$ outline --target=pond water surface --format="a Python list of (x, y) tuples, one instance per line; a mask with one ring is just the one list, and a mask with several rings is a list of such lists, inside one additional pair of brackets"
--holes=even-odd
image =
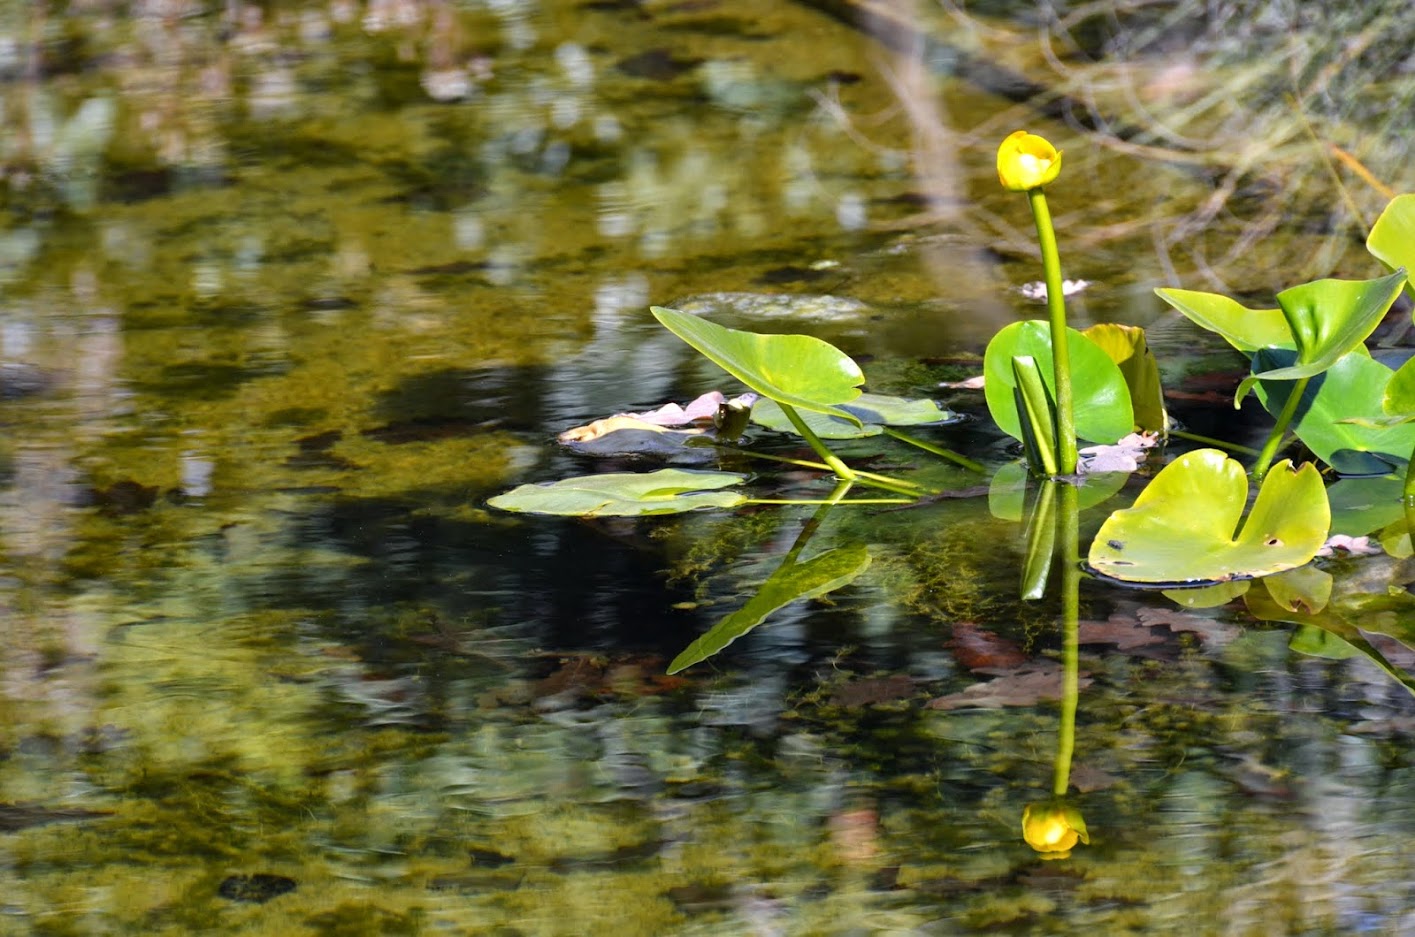
[[(1020, 838), (1023, 808), (1049, 795), (1059, 720), (1054, 697), (1017, 677), (1056, 659), (1058, 600), (1018, 601), (1020, 525), (993, 519), (984, 498), (947, 499), (905, 511), (832, 513), (818, 543), (867, 543), (871, 570), (824, 601), (793, 604), (720, 657), (670, 678), (665, 663), (757, 587), (810, 515), (790, 506), (596, 523), (500, 514), (485, 499), (514, 485), (606, 468), (556, 447), (554, 434), (597, 417), (734, 387), (651, 320), (647, 306), (683, 304), (728, 325), (819, 335), (865, 362), (873, 391), (938, 397), (978, 415), (982, 398), (938, 385), (977, 373), (981, 346), (997, 327), (1038, 313), (1019, 288), (1040, 276), (1024, 202), (996, 186), (995, 143), (1023, 125), (1063, 146), (1067, 173), (1052, 193), (1068, 276), (1091, 282), (1072, 305), (1076, 320), (1150, 325), (1185, 420), (1235, 438), (1251, 433), (1189, 371), (1233, 371), (1235, 362), (1166, 315), (1150, 289), (1168, 283), (1264, 296), (1307, 275), (1369, 275), (1359, 239), (1383, 199), (1349, 177), (1344, 191), (1284, 97), (1297, 82), (1311, 127), (1397, 188), (1415, 185), (1389, 101), (1409, 99), (1410, 68), (1377, 56), (1379, 19), (1298, 23), (1326, 41), (1273, 54), (1283, 67), (1258, 72), (1233, 41), (1286, 42), (1293, 24), (1238, 4), (1236, 25), (1183, 11), (1038, 21), (1034, 4), (894, 6), (862, 27), (837, 3), (356, 0), (0, 3), (0, 613), (0, 934), (545, 934), (1415, 934), (1415, 706), (1407, 689), (1361, 654), (1307, 654), (1290, 624), (1258, 624), (1241, 604), (1190, 611), (1161, 596), (1082, 583), (1081, 699), (1071, 782), (1091, 835), (1068, 859), (1045, 862)], [(1349, 606), (1380, 620), (1373, 642), (1408, 670), (1415, 617), (1411, 564), (1383, 556), (1330, 563)], [(982, 420), (933, 436), (997, 467), (1012, 456)], [(823, 497), (829, 482), (805, 472), (776, 480), (795, 495)], [(964, 469), (937, 469), (940, 487), (977, 486)], [(1018, 77), (1058, 93), (1019, 104)], [(857, 451), (883, 465), (912, 456), (878, 446)]]

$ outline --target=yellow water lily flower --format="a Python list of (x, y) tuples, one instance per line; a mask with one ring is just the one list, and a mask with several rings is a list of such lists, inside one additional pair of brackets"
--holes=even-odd
[(1022, 824), (1023, 839), (1045, 859), (1063, 859), (1069, 857), (1071, 849), (1079, 842), (1089, 844), (1089, 837), (1084, 820), (1078, 809), (1058, 800), (1028, 805), (1024, 809)]
[(1057, 179), (1061, 166), (1061, 153), (1045, 138), (1020, 130), (1009, 135), (999, 146), (997, 157), (997, 166), (1000, 182), (1006, 188), (1013, 191), (1025, 191), (1044, 186)]

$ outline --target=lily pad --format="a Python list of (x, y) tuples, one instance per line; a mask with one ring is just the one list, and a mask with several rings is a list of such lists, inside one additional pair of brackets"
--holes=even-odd
[(525, 484), (488, 500), (489, 506), (512, 512), (585, 517), (659, 515), (685, 512), (701, 508), (731, 508), (746, 502), (748, 497), (739, 492), (718, 490), (742, 483), (747, 476), (733, 473), (702, 472), (679, 469), (664, 469), (649, 473), (610, 473), (565, 479), (551, 483)]
[(1254, 373), (1242, 381), (1235, 396), (1236, 407), (1258, 381), (1293, 381), (1318, 375), (1333, 366), (1344, 355), (1361, 345), (1381, 321), (1405, 283), (1405, 272), (1401, 270), (1382, 278), (1359, 281), (1323, 279), (1284, 290), (1277, 298), (1296, 347), (1296, 360), (1290, 365)]
[(1295, 342), (1281, 309), (1251, 309), (1226, 296), (1199, 291), (1169, 288), (1155, 289), (1158, 296), (1198, 325), (1221, 336), (1239, 351), (1249, 354), (1266, 347), (1295, 348)]
[(1403, 479), (1394, 475), (1341, 478), (1327, 488), (1332, 515), (1332, 533), (1354, 536), (1365, 535), (1389, 525), (1403, 518)]
[(1130, 393), (1135, 427), (1142, 431), (1163, 433), (1169, 428), (1158, 364), (1153, 353), (1148, 347), (1143, 328), (1112, 323), (1100, 323), (1081, 332), (1108, 354), (1117, 365), (1125, 379)]
[(1284, 609), (1309, 614), (1321, 613), (1330, 600), (1334, 580), (1330, 573), (1309, 565), (1265, 577), (1263, 583), (1273, 600)]
[[(931, 399), (911, 399), (867, 393), (863, 393), (852, 402), (840, 405), (839, 409), (857, 418), (859, 424), (842, 418), (809, 411), (801, 415), (809, 427), (822, 438), (844, 439), (880, 435), (885, 425), (904, 426), (939, 424), (957, 419), (957, 414), (941, 408)], [(768, 398), (754, 405), (751, 421), (767, 428), (782, 432), (795, 433), (794, 427), (779, 406)]]
[[(1331, 368), (1309, 380), (1290, 427), (1317, 457), (1343, 474), (1384, 474), (1408, 459), (1415, 444), (1415, 424), (1379, 426), (1383, 413), (1381, 400), (1393, 373), (1389, 367), (1361, 353), (1343, 355)], [(1262, 380), (1258, 385), (1256, 394), (1270, 414), (1280, 414), (1296, 385), (1289, 380)], [(1260, 351), (1254, 358), (1254, 370), (1292, 360), (1292, 351), (1270, 350)]]
[(663, 307), (652, 307), (651, 311), (658, 321), (693, 348), (753, 390), (780, 403), (857, 422), (858, 418), (834, 406), (856, 400), (865, 377), (856, 362), (834, 346), (813, 336), (799, 335), (770, 335), (730, 329), (698, 317)]
[(1331, 517), (1321, 477), (1311, 463), (1294, 471), (1287, 460), (1271, 469), (1245, 522), (1242, 517), (1249, 484), (1242, 466), (1217, 449), (1203, 449), (1188, 453), (1164, 468), (1141, 493), (1131, 508), (1114, 512), (1102, 525), (1091, 546), (1088, 563), (1100, 573), (1123, 581), (1171, 585), (1186, 582), (1217, 582), (1261, 576), (1300, 566), (1311, 560), (1325, 540)]
[(1393, 270), (1403, 267), (1408, 271), (1415, 270), (1415, 194), (1404, 194), (1395, 197), (1386, 207), (1373, 227), (1367, 240), (1368, 251)]
[[(1107, 353), (1076, 330), (1068, 329), (1068, 354), (1070, 359), (1074, 407), (1077, 436), (1093, 442), (1112, 443), (1131, 431), (1134, 419), (1125, 378)], [(1050, 331), (1048, 323), (1041, 320), (1029, 320), (1006, 326), (996, 334), (987, 347), (984, 360), (985, 394), (989, 410), (998, 426), (1012, 438), (1021, 439), (1021, 425), (1014, 393), (1016, 382), (1011, 361), (1018, 356), (1034, 357), (1050, 395), (1055, 394)]]
[(787, 562), (777, 569), (743, 607), (730, 614), (693, 642), (670, 663), (667, 674), (674, 674), (714, 655), (756, 627), (769, 615), (794, 601), (818, 597), (848, 584), (868, 568), (872, 559), (864, 544), (853, 544), (825, 552), (801, 563)]

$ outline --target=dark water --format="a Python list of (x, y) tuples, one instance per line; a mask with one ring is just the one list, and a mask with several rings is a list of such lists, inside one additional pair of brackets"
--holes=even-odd
[[(790, 606), (719, 659), (669, 679), (665, 662), (757, 586), (807, 517), (801, 508), (759, 508), (642, 522), (527, 519), (487, 510), (486, 498), (515, 484), (604, 468), (555, 447), (554, 433), (610, 412), (688, 398), (725, 380), (652, 322), (646, 307), (698, 298), (725, 324), (824, 336), (864, 361), (877, 391), (920, 394), (962, 376), (995, 327), (1036, 313), (1017, 288), (1039, 277), (1024, 206), (995, 185), (995, 142), (1020, 125), (1049, 135), (1066, 149), (1066, 178), (1052, 193), (1069, 277), (1092, 281), (1073, 306), (1077, 320), (1148, 323), (1179, 386), (1200, 340), (1163, 315), (1149, 288), (1173, 281), (1259, 294), (1307, 275), (1362, 272), (1358, 218), (1382, 200), (1352, 182), (1343, 202), (1290, 112), (1223, 89), (1270, 89), (1275, 80), (1219, 43), (1224, 25), (1119, 52), (1094, 21), (1052, 23), (1054, 62), (1035, 45), (1035, 10), (919, 9), (883, 42), (806, 4), (489, 2), (171, 3), (0, 4), (0, 392), (0, 605), (7, 637), (0, 673), (0, 933), (952, 934), (1007, 933), (1404, 934), (1415, 928), (1411, 695), (1362, 656), (1332, 660), (1295, 653), (1289, 626), (1256, 624), (1239, 606), (1186, 613), (1164, 598), (1083, 585), (1083, 680), (1073, 780), (1092, 838), (1066, 861), (1044, 863), (1020, 840), (1021, 811), (1050, 791), (1056, 703), (1021, 695), (945, 710), (927, 704), (983, 681), (959, 656), (959, 621), (1007, 639), (1031, 663), (1055, 659), (1057, 601), (1018, 602), (1018, 526), (992, 520), (982, 499), (950, 500), (905, 512), (832, 514), (817, 543), (869, 542), (871, 571), (827, 601)], [(1384, 47), (1337, 62), (1310, 119), (1395, 187), (1412, 184), (1382, 110), (1337, 106), (1345, 66)], [(1067, 93), (1067, 106), (1151, 121), (1148, 136), (1105, 139), (1013, 101), (981, 61)], [(1358, 610), (1415, 582), (1410, 565), (1382, 556), (1331, 567)], [(937, 436), (998, 464), (996, 437), (976, 423)], [(1410, 614), (1399, 602), (1378, 613), (1384, 634), (1408, 634)], [(1378, 73), (1387, 101), (1407, 92), (1394, 66)], [(1298, 73), (1337, 61), (1318, 43)], [(1164, 19), (1132, 22), (1128, 36), (1157, 36)], [(784, 484), (819, 496), (822, 483), (804, 475)], [(1326, 23), (1360, 39), (1370, 21)], [(1186, 397), (1196, 426), (1217, 411)], [(1256, 16), (1254, 36), (1287, 34)]]

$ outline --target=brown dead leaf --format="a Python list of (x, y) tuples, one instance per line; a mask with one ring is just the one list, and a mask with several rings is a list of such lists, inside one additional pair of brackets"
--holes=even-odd
[(836, 689), (830, 699), (831, 704), (848, 708), (855, 708), (907, 698), (914, 693), (914, 682), (906, 675), (898, 674), (885, 677), (855, 680)]
[(971, 622), (958, 622), (953, 627), (952, 635), (947, 645), (960, 665), (973, 672), (986, 670), (991, 672), (1012, 670), (1025, 664), (1028, 659), (1017, 643), (997, 635)]
[(1079, 623), (1079, 643), (1083, 645), (1094, 644), (1114, 645), (1120, 651), (1148, 645), (1163, 643), (1163, 638), (1153, 633), (1148, 626), (1135, 618), (1117, 613), (1111, 615), (1105, 622), (1085, 621)]
[[(959, 693), (936, 698), (928, 703), (928, 708), (948, 710), (967, 708), (996, 708), (1008, 706), (1029, 706), (1045, 700), (1059, 700), (1061, 695), (1062, 670), (1059, 665), (1048, 662), (1041, 662), (1028, 669), (971, 686)], [(1083, 672), (1080, 676), (1078, 686), (1083, 688), (1091, 684), (1090, 677)]]
[(1136, 615), (1140, 622), (1149, 627), (1163, 626), (1176, 633), (1191, 632), (1198, 634), (1204, 643), (1222, 646), (1233, 640), (1239, 633), (1240, 629), (1235, 625), (1177, 610), (1162, 608), (1142, 608), (1137, 610)]

